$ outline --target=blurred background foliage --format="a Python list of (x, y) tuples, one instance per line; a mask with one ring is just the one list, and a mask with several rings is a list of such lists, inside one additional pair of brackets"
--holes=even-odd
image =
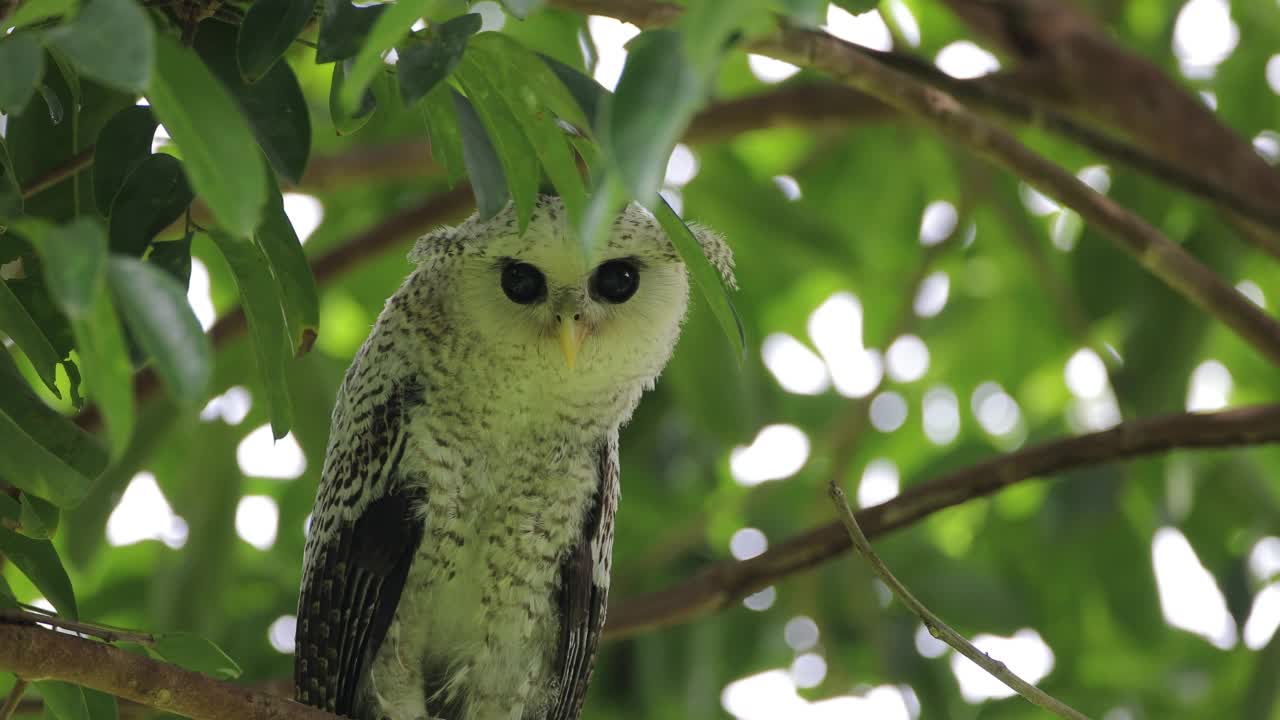
[[(615, 549), (614, 603), (678, 583), (712, 561), (747, 557), (833, 517), (824, 486), (833, 473), (863, 506), (938, 475), (1025, 445), (1155, 414), (1273, 402), (1280, 396), (1280, 375), (1257, 352), (1158, 282), (1066, 211), (1008, 175), (885, 110), (866, 110), (820, 74), (730, 50), (722, 60), (701, 114), (667, 166), (663, 193), (685, 217), (722, 231), (735, 251), (740, 289), (732, 295), (749, 344), (740, 368), (704, 301), (696, 302), (675, 358), (622, 436), (623, 492)], [(330, 114), (332, 66), (315, 64), (315, 49), (296, 42), (286, 54), (310, 116), (310, 166), (286, 188), (284, 207), (318, 272), (319, 325), (313, 350), (287, 362), (284, 375), (293, 405), (291, 433), (271, 442), (269, 396), (245, 332), (216, 333), (213, 373), (205, 399), (182, 407), (160, 389), (139, 405), (132, 438), (62, 521), (53, 541), (70, 575), (81, 619), (126, 627), (198, 633), (218, 643), (243, 669), (243, 683), (287, 679), (306, 521), (319, 477), (335, 388), (383, 303), (406, 275), (411, 235), (470, 213), (470, 198), (430, 205), (450, 191), (444, 172), (427, 152), (422, 113), (375, 84), (379, 107), (357, 132), (336, 133)], [(1045, 689), (1098, 719), (1278, 717), (1280, 600), (1280, 449), (1270, 448), (1181, 452), (1072, 471), (941, 512), (876, 542), (889, 566), (936, 612)], [(692, 717), (1029, 718), (1041, 713), (1009, 694), (933, 642), (855, 559), (844, 557), (787, 578), (722, 612), (604, 644), (585, 716), (604, 719)], [(1113, 41), (1159, 66), (1271, 163), (1280, 155), (1280, 4), (1263, 0), (1085, 2)], [(1021, 129), (1020, 139), (1161, 229), (1273, 315), (1280, 300), (1280, 262), (1241, 240), (1215, 208), (1044, 130)], [(922, 58), (961, 78), (1005, 70), (1018, 59), (978, 34), (942, 0), (816, 4), (830, 31), (866, 46)], [(517, 20), (495, 2), (472, 5), (485, 25), (613, 86), (629, 33), (616, 21), (548, 7)], [(15, 173), (74, 155), (123, 102), (84, 102), (78, 137), (49, 138), (49, 149), (15, 143), (15, 132), (49, 115), (39, 96), (5, 123)], [(189, 298), (205, 329), (241, 303), (236, 279), (209, 234), (193, 234)], [(63, 184), (27, 199), (26, 214), (62, 221)], [(71, 414), (70, 385), (60, 370), (61, 400), (46, 390), (24, 356), (9, 352), (44, 400)], [(44, 596), (10, 561), (2, 576), (24, 603)], [(199, 25), (196, 46), (227, 29), (212, 19)], [(184, 156), (160, 131), (160, 151)], [(63, 82), (46, 67), (46, 88)], [(406, 218), (394, 232), (379, 223)]]

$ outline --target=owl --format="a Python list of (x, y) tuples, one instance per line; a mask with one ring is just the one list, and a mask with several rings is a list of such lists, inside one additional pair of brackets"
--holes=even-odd
[[(651, 389), (673, 350), (689, 301), (686, 267), (652, 216), (635, 204), (623, 210), (598, 248), (583, 248), (558, 198), (542, 196), (523, 234), (511, 207), (486, 221), (474, 216), (456, 228), (443, 228), (420, 239), (410, 257), (417, 266), (388, 302), (341, 384), (306, 546), (296, 634), (295, 684), (298, 701), (359, 720), (570, 720), (580, 715), (604, 620), (610, 577), (614, 517), (619, 497), (618, 434), (646, 390)], [(699, 245), (731, 286), (732, 254), (718, 235), (697, 227)]]

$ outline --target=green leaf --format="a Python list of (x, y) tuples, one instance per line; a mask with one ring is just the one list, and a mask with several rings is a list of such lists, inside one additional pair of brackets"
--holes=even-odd
[(308, 161), (311, 146), (312, 130), (307, 102), (291, 66), (287, 63), (278, 63), (252, 84), (247, 83), (238, 71), (236, 56), (236, 34), (233, 26), (215, 23), (202, 27), (196, 38), (195, 49), (224, 87), (232, 93), (274, 170), (294, 184), (300, 183)]
[[(74, 619), (78, 618), (78, 611), (70, 580), (56, 551), (49, 540), (25, 537), (0, 525), (0, 552), (28, 578), (61, 615)], [(17, 504), (13, 499), (4, 496), (8, 503)]]
[(361, 49), (371, 28), (388, 6), (383, 4), (356, 7), (348, 0), (324, 0), (323, 10), (317, 39), (316, 64), (323, 64), (352, 57)]
[(528, 141), (517, 119), (511, 112), (501, 94), (474, 64), (465, 62), (466, 58), (455, 74), (466, 92), (496, 153), (506, 179), (511, 199), (515, 206), (519, 231), (523, 233), (532, 215), (541, 178), (536, 153)]
[(193, 52), (183, 48), (170, 38), (162, 37), (157, 46), (157, 68), (148, 95), (152, 108), (182, 152), (185, 168), (198, 195), (209, 207), (220, 224), (236, 235), (248, 237), (258, 225), (265, 200), (267, 184), (252, 133), (232, 97)]
[(421, 106), (433, 159), (444, 168), (448, 182), (451, 186), (465, 174), (466, 166), (463, 158), (462, 143), (458, 119), (453, 98), (454, 91), (445, 83), (440, 83), (427, 94)]
[(109, 244), (111, 252), (141, 258), (156, 235), (181, 217), (194, 199), (194, 194), (185, 175), (182, 162), (168, 154), (158, 153), (146, 157), (128, 177), (113, 201), (109, 219)]
[(791, 22), (806, 27), (815, 28), (825, 22), (829, 0), (777, 0), (776, 4)]
[(286, 376), (286, 368), (291, 351), (288, 331), (275, 280), (271, 273), (266, 255), (257, 243), (234, 238), (222, 232), (212, 231), (211, 236), (230, 267), (239, 290), (253, 343), (261, 384), (268, 392), (269, 413), (274, 437), (278, 440), (288, 432), (292, 424), (292, 407)]
[(62, 397), (56, 385), (56, 365), (62, 358), (38, 324), (31, 316), (26, 308), (12, 291), (6, 281), (0, 278), (0, 332), (8, 336), (21, 349), (48, 389), (57, 397)]
[(485, 128), (475, 109), (466, 97), (450, 89), (458, 124), (463, 159), (467, 170), (480, 219), (490, 219), (506, 206), (510, 198), (502, 164)]
[(746, 350), (745, 330), (727, 289), (719, 272), (706, 256), (694, 234), (663, 197), (658, 196), (658, 205), (651, 209), (660, 225), (667, 234), (684, 262), (702, 297), (706, 300), (726, 337), (733, 346), (740, 363), (745, 356)]
[(704, 94), (704, 84), (686, 60), (684, 44), (679, 33), (670, 29), (645, 32), (632, 43), (615, 95), (607, 107), (602, 136), (628, 190), (643, 205), (652, 205), (662, 181), (670, 153), (697, 109)]
[(344, 81), (338, 97), (339, 107), (348, 115), (361, 105), (362, 93), (366, 90), (377, 73), (386, 71), (382, 56), (407, 35), (413, 22), (422, 17), (428, 4), (428, 0), (398, 0), (385, 6), (386, 10), (374, 22), (355, 56), (351, 65), (346, 69)]
[[(583, 134), (589, 134), (592, 129), (592, 123), (577, 94), (570, 89), (562, 76), (551, 68), (550, 64), (540, 61), (540, 56), (531, 52), (515, 40), (502, 33), (483, 33), (473, 38), (472, 47), (484, 56), (483, 64), (487, 69), (489, 62), (508, 80), (504, 87), (522, 88), (525, 102), (531, 98), (554, 113), (558, 118), (572, 125)], [(603, 91), (603, 87), (580, 72), (569, 67), (570, 71), (595, 86), (596, 98)], [(523, 85), (512, 85), (511, 80), (523, 76)]]
[(190, 231), (182, 238), (154, 243), (151, 251), (146, 258), (147, 262), (166, 272), (177, 281), (179, 285), (185, 292), (189, 287), (192, 265), (191, 246), (194, 232)]
[(125, 322), (141, 346), (153, 360), (158, 374), (177, 403), (190, 406), (203, 402), (208, 391), (212, 373), (212, 349), (208, 336), (204, 333), (187, 300), (185, 289), (164, 271), (129, 257), (115, 256), (109, 262), (109, 284)]
[[(569, 215), (575, 222), (581, 218), (586, 204), (585, 187), (577, 165), (576, 158), (564, 132), (542, 102), (543, 98), (528, 82), (531, 73), (508, 62), (507, 54), (476, 44), (463, 61), (466, 76), (474, 82), (488, 81), (491, 93), (502, 100), (532, 148), (562, 200)], [(545, 69), (535, 58), (529, 57), (524, 67)]]
[[(34, 393), (7, 353), (0, 353), (0, 388), (5, 389), (0, 395), (0, 412), (8, 416), (42, 447), (79, 474), (80, 480), (69, 480), (67, 487), (60, 492), (70, 499), (84, 493), (82, 486), (86, 486), (102, 472), (106, 465), (107, 455), (97, 438), (81, 429), (67, 417), (50, 407)], [(68, 362), (64, 364), (69, 376), (75, 375), (75, 365)], [(43, 497), (56, 499), (53, 493), (35, 493)]]
[(831, 0), (834, 4), (846, 10), (852, 14), (856, 15), (868, 12), (877, 8), (879, 4), (879, 0)]
[(6, 580), (0, 575), (0, 609), (15, 609), (19, 607), (18, 602), (11, 588)]
[(414, 38), (398, 47), (397, 80), (401, 97), (405, 105), (410, 105), (426, 95), (450, 74), (461, 60), (469, 39), (480, 29), (483, 20), (479, 14), (469, 13), (431, 27), (427, 39)]
[(157, 636), (155, 643), (148, 647), (149, 651), (168, 662), (224, 680), (234, 679), (240, 676), (242, 671), (238, 664), (216, 645), (210, 641), (191, 633), (166, 633)]
[(575, 68), (546, 55), (539, 55), (540, 58), (562, 83), (576, 103), (586, 121), (586, 128), (598, 127), (601, 111), (610, 94), (608, 90), (602, 86), (590, 76)]
[(94, 720), (118, 720), (118, 705), (115, 697), (107, 693), (88, 688), (82, 688), (90, 718)]
[(239, 70), (243, 77), (250, 82), (255, 82), (264, 75), (289, 48), (311, 19), (315, 9), (315, 0), (258, 0), (249, 6), (240, 25), (236, 47), (236, 54)]
[(348, 113), (343, 107), (339, 98), (345, 81), (346, 67), (350, 61), (343, 60), (334, 64), (328, 104), (332, 123), (337, 133), (343, 135), (354, 133), (365, 125), (371, 117), (376, 107), (376, 98), (371, 89), (365, 91), (361, 105), (352, 113)]
[(0, 136), (0, 218), (9, 217), (15, 217), (23, 213), (24, 207), (24, 201), (21, 187), (13, 167), (4, 138)]
[(90, 715), (84, 692), (80, 686), (60, 681), (45, 680), (34, 682), (35, 688), (39, 691), (44, 702), (47, 714), (52, 714), (56, 720), (97, 720)]
[(0, 111), (9, 114), (20, 113), (35, 92), (43, 77), (44, 67), (44, 53), (39, 43), (31, 33), (16, 33), (5, 37), (0, 37)]
[(60, 520), (60, 511), (57, 506), (43, 499), (24, 492), (21, 497), (20, 521), (22, 534), (32, 538), (47, 539), (55, 536)]
[(314, 342), (319, 322), (319, 302), (315, 279), (296, 233), (284, 209), (282, 198), (278, 190), (274, 190), (255, 238), (267, 257), (282, 303), (288, 334), (294, 355), (305, 354)]
[(519, 19), (524, 19), (544, 5), (544, 0), (502, 0), (502, 5), (514, 16)]
[(758, 13), (763, 13), (767, 8), (766, 0), (738, 0), (734, 2), (703, 2), (691, 3), (678, 22), (679, 34), (683, 41), (685, 58), (691, 65), (696, 75), (707, 77), (718, 67), (726, 42), (734, 32), (739, 30)]
[(72, 16), (78, 8), (77, 0), (27, 0), (16, 4), (16, 10), (8, 18), (0, 22), (0, 31), (5, 31), (12, 27), (26, 27), (42, 21), (63, 16)]
[(27, 219), (15, 225), (36, 247), (41, 256), (46, 285), (53, 300), (69, 319), (84, 373), (95, 399), (101, 407), (114, 453), (122, 452), (132, 432), (133, 414), (132, 372), (123, 337), (105, 286), (107, 251), (106, 237), (97, 223), (82, 217), (65, 226), (58, 227)]
[[(89, 486), (89, 480), (36, 440), (19, 423), (20, 418), (11, 417), (5, 409), (0, 409), (0, 437), (3, 441), (3, 449), (0, 453), (0, 479), (24, 491), (49, 500), (62, 507), (74, 507), (84, 498)], [(17, 383), (0, 378), (0, 387), (9, 386), (5, 391), (18, 392), (11, 386)]]
[(152, 69), (157, 60), (155, 35), (150, 21), (141, 7), (133, 0), (90, 0), (70, 24), (49, 30), (46, 37), (51, 44), (65, 55), (71, 64), (83, 75), (120, 90), (139, 93), (145, 91), (151, 82)]
[(94, 162), (92, 171), (94, 195), (99, 210), (103, 216), (110, 215), (113, 201), (128, 177), (151, 153), (152, 143), (158, 124), (149, 107), (131, 105), (115, 113), (100, 132), (94, 154)]

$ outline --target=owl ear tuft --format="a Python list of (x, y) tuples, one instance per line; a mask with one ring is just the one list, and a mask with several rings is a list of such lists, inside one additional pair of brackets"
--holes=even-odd
[(456, 247), (457, 243), (455, 227), (441, 226), (418, 238), (408, 255), (408, 261), (418, 266), (431, 265), (449, 253), (450, 249)]
[(688, 226), (697, 240), (704, 254), (712, 264), (719, 272), (726, 285), (735, 290), (739, 288), (734, 273), (734, 259), (732, 251), (721, 234), (700, 224), (690, 222)]

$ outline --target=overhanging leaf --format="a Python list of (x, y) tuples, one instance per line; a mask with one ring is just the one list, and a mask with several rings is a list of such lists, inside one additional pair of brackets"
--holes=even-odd
[(183, 288), (164, 271), (130, 257), (116, 256), (110, 259), (108, 280), (117, 305), (134, 337), (154, 362), (156, 370), (176, 402), (188, 406), (204, 402), (212, 374), (212, 350), (210, 342), (192, 311)]
[(234, 238), (222, 232), (212, 231), (211, 236), (231, 269), (241, 297), (254, 347), (258, 370), (262, 386), (267, 390), (273, 436), (278, 440), (288, 432), (292, 424), (292, 403), (289, 395), (286, 368), (291, 353), (288, 331), (274, 278), (271, 274), (266, 256), (257, 243)]
[(157, 69), (147, 94), (152, 108), (182, 152), (185, 168), (197, 193), (208, 206), (220, 224), (236, 235), (248, 237), (258, 224), (266, 197), (266, 180), (251, 130), (235, 101), (193, 52), (181, 47), (172, 39), (163, 36), (157, 44)]
[(356, 8), (349, 0), (324, 0), (316, 51), (316, 63), (323, 64), (352, 57), (360, 50), (372, 26), (388, 6), (380, 4)]
[(372, 116), (377, 104), (376, 97), (371, 89), (365, 91), (361, 105), (353, 112), (349, 112), (343, 107), (339, 98), (345, 83), (346, 69), (349, 62), (344, 60), (334, 63), (328, 103), (331, 120), (336, 132), (343, 135), (354, 133), (364, 126)]
[(239, 28), (236, 46), (236, 55), (241, 76), (250, 82), (255, 82), (269, 71), (303, 30), (313, 15), (315, 8), (314, 0), (258, 0), (249, 6)]
[(238, 664), (216, 645), (210, 641), (192, 633), (166, 633), (157, 636), (155, 642), (147, 648), (151, 653), (168, 662), (224, 680), (234, 679), (240, 676), (242, 671)]
[(31, 33), (16, 33), (6, 37), (0, 37), (0, 111), (9, 114), (18, 114), (23, 110), (40, 83), (44, 70), (44, 53), (39, 43)]
[[(0, 411), (6, 414), (42, 447), (79, 474), (80, 480), (63, 493), (70, 498), (83, 493), (79, 486), (87, 486), (106, 467), (107, 455), (96, 438), (80, 428), (66, 416), (50, 407), (34, 393), (7, 353), (0, 353)], [(53, 499), (54, 495), (47, 493), (36, 493), (40, 496)], [(67, 363), (69, 374), (74, 373), (74, 365)]]
[(140, 163), (150, 156), (152, 143), (158, 124), (149, 107), (132, 105), (117, 112), (100, 131), (94, 153), (94, 162), (92, 170), (94, 195), (99, 210), (104, 217), (111, 213), (112, 202), (127, 178)]
[(66, 56), (72, 65), (83, 75), (124, 91), (143, 92), (150, 85), (152, 69), (156, 59), (156, 44), (154, 30), (144, 11), (134, 0), (90, 0), (71, 24), (51, 29), (47, 35), (49, 42)]
[(113, 201), (109, 221), (109, 243), (111, 252), (141, 258), (155, 236), (182, 216), (195, 198), (180, 161), (164, 152), (146, 157), (127, 178)]
[(462, 85), (500, 162), (515, 209), (519, 231), (523, 232), (531, 218), (540, 182), (540, 174), (536, 154), (519, 123), (496, 88), (474, 65), (466, 63), (465, 59), (455, 74)]
[(268, 259), (281, 301), (289, 339), (295, 356), (308, 351), (314, 341), (319, 322), (319, 302), (315, 279), (296, 233), (284, 209), (283, 200), (278, 190), (271, 189), (273, 196), (269, 199), (262, 223), (254, 237)]
[(62, 359), (46, 335), (5, 281), (0, 278), (0, 332), (8, 336), (21, 349), (48, 389), (58, 398), (62, 396), (56, 384), (56, 365)]
[(480, 14), (468, 13), (431, 27), (425, 39), (413, 38), (398, 47), (397, 80), (402, 100), (406, 105), (410, 105), (426, 95), (450, 74), (461, 60), (471, 36), (478, 32), (483, 22)]
[[(49, 540), (25, 537), (0, 525), (0, 552), (28, 578), (61, 615), (74, 619), (78, 618), (78, 612), (70, 580), (56, 551)], [(17, 506), (16, 501), (6, 496), (0, 502)], [(9, 510), (20, 512), (16, 507)]]
[(34, 686), (41, 694), (47, 713), (52, 714), (56, 720), (96, 720), (90, 716), (83, 690), (80, 686), (60, 681), (45, 680), (35, 682)]
[(412, 23), (424, 14), (429, 0), (399, 0), (385, 5), (385, 11), (376, 19), (363, 41), (350, 66), (346, 69), (344, 82), (338, 96), (339, 106), (345, 114), (350, 114), (360, 107), (363, 92), (368, 88), (376, 73), (385, 71), (382, 56), (408, 34)]
[(426, 95), (421, 107), (427, 131), (432, 158), (445, 169), (448, 182), (451, 186), (462, 177), (466, 169), (462, 148), (462, 141), (457, 114), (453, 97), (454, 91), (446, 83), (440, 83)]
[(483, 124), (471, 102), (461, 94), (449, 89), (455, 109), (461, 142), (462, 154), (475, 198), (479, 217), (483, 219), (491, 218), (506, 206), (510, 198), (503, 166)]
[[(4, 444), (0, 456), (0, 479), (22, 490), (47, 499), (62, 507), (73, 507), (80, 502), (88, 491), (89, 480), (83, 476), (38, 442), (19, 424), (18, 419), (10, 416), (6, 409), (0, 409), (0, 437)], [(6, 379), (1, 385), (8, 392), (17, 392)]]
[(20, 521), (22, 534), (36, 539), (47, 539), (55, 536), (60, 520), (60, 511), (57, 506), (43, 499), (24, 492), (21, 497)]

